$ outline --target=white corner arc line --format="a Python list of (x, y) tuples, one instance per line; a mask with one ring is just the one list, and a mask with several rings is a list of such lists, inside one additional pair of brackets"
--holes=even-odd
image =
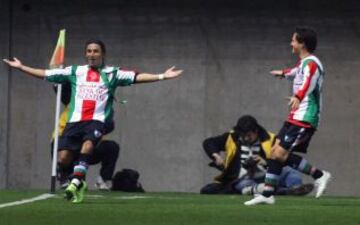
[(54, 194), (43, 194), (36, 197), (28, 199), (26, 199), (18, 201), (12, 202), (1, 204), (0, 203), (0, 208), (10, 207), (13, 206), (25, 204), (30, 203), (37, 201), (45, 200), (49, 198), (51, 198), (55, 196)]

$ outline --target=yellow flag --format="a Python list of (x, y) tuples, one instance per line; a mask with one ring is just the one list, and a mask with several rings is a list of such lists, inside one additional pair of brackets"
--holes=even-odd
[(60, 31), (56, 47), (54, 51), (49, 65), (50, 65), (50, 68), (58, 68), (62, 66), (63, 66), (64, 62), (65, 48), (65, 29), (60, 30)]

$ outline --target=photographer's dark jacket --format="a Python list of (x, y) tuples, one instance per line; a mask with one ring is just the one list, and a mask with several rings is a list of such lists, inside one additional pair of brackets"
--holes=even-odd
[[(214, 153), (219, 153), (224, 150), (226, 156), (224, 162), (224, 166), (221, 168), (217, 166), (213, 163), (208, 164), (219, 169), (223, 172), (214, 178), (216, 182), (225, 183), (232, 182), (238, 178), (241, 166), (240, 153), (241, 155), (241, 146), (244, 145), (239, 138), (239, 134), (234, 130), (230, 131), (218, 136), (213, 137), (206, 139), (203, 143), (203, 147), (208, 156), (212, 159), (214, 159), (212, 155)], [(259, 142), (260, 150), (257, 154), (264, 159), (269, 158), (271, 152), (271, 148), (275, 141), (275, 136), (274, 134), (263, 129), (259, 130)]]

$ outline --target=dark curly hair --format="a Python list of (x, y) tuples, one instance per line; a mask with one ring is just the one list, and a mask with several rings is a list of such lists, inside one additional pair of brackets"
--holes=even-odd
[(87, 40), (85, 44), (85, 52), (86, 50), (88, 46), (88, 45), (92, 44), (96, 44), (99, 45), (103, 54), (106, 54), (106, 50), (105, 45), (101, 40), (93, 39), (89, 39), (91, 40)]
[(302, 27), (296, 27), (295, 31), (296, 37), (295, 37), (298, 42), (304, 44), (308, 52), (312, 53), (316, 50), (317, 44), (317, 35), (314, 29), (304, 26)]

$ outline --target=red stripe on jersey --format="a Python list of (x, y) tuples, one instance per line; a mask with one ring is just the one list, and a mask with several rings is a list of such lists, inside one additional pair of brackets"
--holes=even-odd
[(305, 97), (306, 93), (308, 90), (311, 83), (311, 81), (317, 69), (317, 64), (315, 62), (311, 61), (312, 62), (309, 62), (307, 66), (309, 67), (309, 73), (310, 73), (306, 80), (305, 79), (305, 84), (304, 84), (302, 89), (299, 89), (296, 95), (299, 99), (300, 101)]
[(298, 61), (296, 65), (294, 66), (296, 67), (291, 68), (287, 68), (282, 70), (285, 76), (286, 76), (292, 73), (294, 69), (295, 71), (299, 66), (301, 62), (302, 61)]
[(92, 100), (83, 100), (82, 109), (81, 117), (81, 121), (92, 120), (95, 111), (96, 101)]
[(298, 120), (294, 119), (295, 113), (297, 110), (298, 109), (292, 109), (288, 117), (287, 122), (288, 122), (297, 126), (304, 127), (304, 128), (308, 128), (312, 127), (311, 125)]
[(310, 128), (313, 127), (309, 124), (305, 123), (304, 122), (292, 119), (291, 120), (290, 118), (286, 121), (297, 126), (303, 127), (306, 128)]
[(100, 73), (98, 71), (91, 68), (90, 68), (87, 73), (86, 80), (88, 82), (99, 82), (100, 80)]

